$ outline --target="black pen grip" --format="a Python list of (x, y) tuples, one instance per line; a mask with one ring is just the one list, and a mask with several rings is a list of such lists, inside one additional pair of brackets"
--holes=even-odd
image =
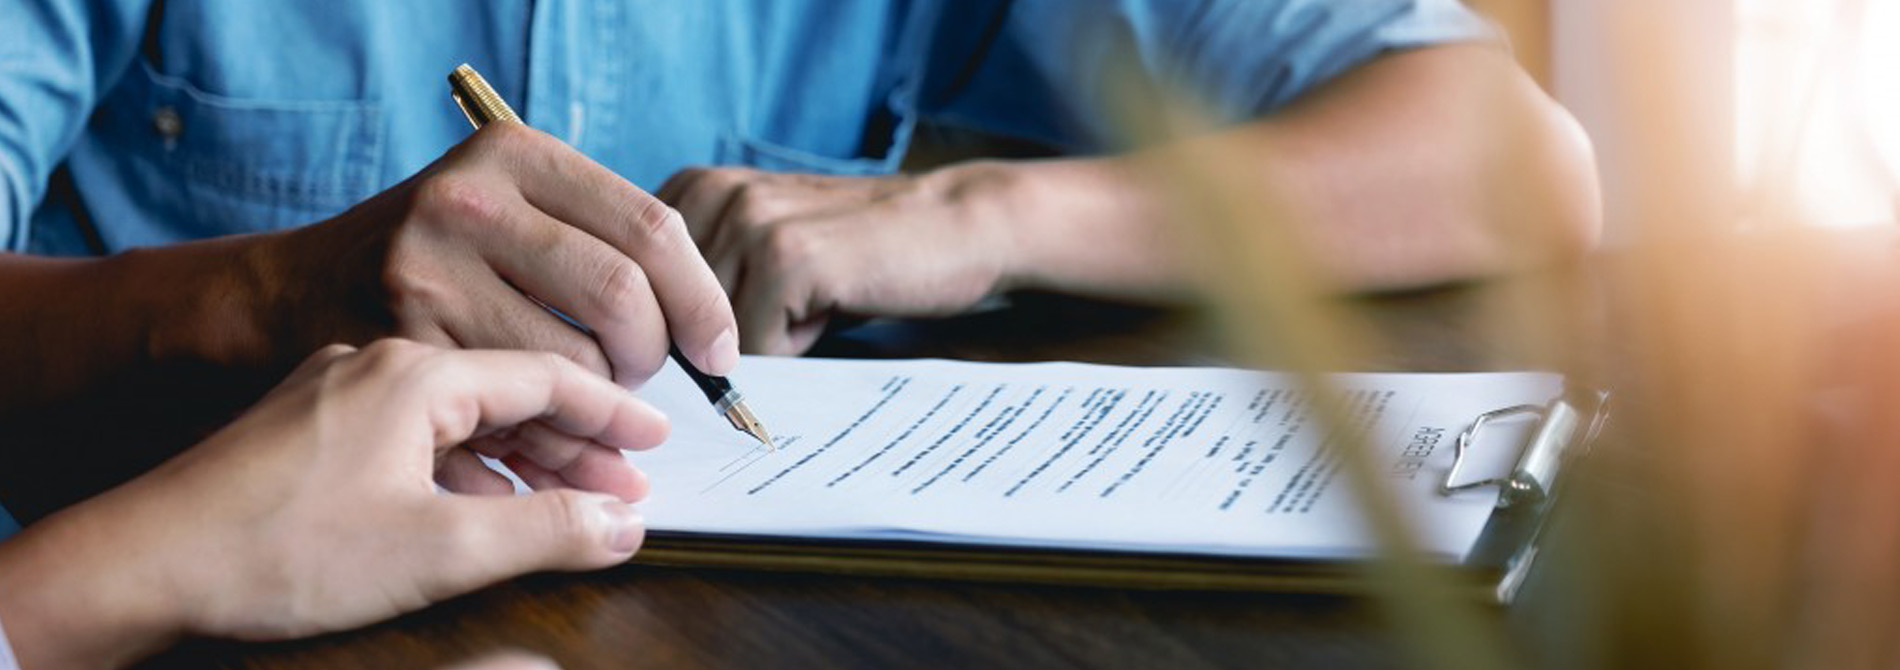
[(725, 378), (706, 374), (693, 365), (677, 345), (672, 345), (669, 352), (670, 357), (679, 364), (686, 374), (705, 395), (709, 402), (718, 405), (732, 390), (732, 386)]

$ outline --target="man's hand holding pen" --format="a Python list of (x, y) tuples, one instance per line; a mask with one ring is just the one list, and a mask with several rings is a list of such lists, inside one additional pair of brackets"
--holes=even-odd
[[(713, 407), (731, 423), (735, 429), (752, 437), (770, 449), (776, 449), (774, 441), (744, 401), (742, 396), (724, 377), (731, 369), (730, 363), (712, 367), (702, 355), (698, 360), (682, 351), (676, 342), (670, 345), (669, 356), (677, 362), (688, 377), (705, 392)], [(447, 76), (451, 97), (477, 132), (490, 125), (510, 126), (525, 125), (522, 120), (491, 85), (471, 66), (462, 63)], [(666, 241), (673, 243), (666, 251), (700, 259), (697, 267), (703, 270), (706, 266), (695, 250), (679, 248), (680, 215), (641, 192), (646, 199), (640, 203), (642, 218), (661, 216), (655, 212), (665, 211), (664, 220), (648, 220), (648, 228), (669, 236)], [(732, 343), (734, 330), (729, 326), (714, 344), (722, 347)], [(572, 317), (585, 315), (559, 313), (562, 319), (574, 325)], [(726, 324), (732, 323), (729, 304), (725, 305)], [(575, 325), (592, 335), (592, 331), (583, 321)], [(559, 306), (539, 301), (543, 307), (559, 310)], [(656, 231), (663, 226), (670, 226), (669, 231)], [(724, 356), (727, 350), (722, 348), (717, 353)]]
[[(738, 360), (737, 330), (729, 303), (674, 210), (556, 139), (519, 124), (498, 124), (480, 131), (419, 174), (331, 220), (278, 236), (260, 253), (262, 272), (284, 290), (265, 296), (275, 308), (269, 333), (314, 341), (305, 351), (329, 342), (361, 343), (386, 334), (461, 348), (533, 349), (555, 352), (626, 385), (637, 385), (662, 367), (672, 340), (701, 368), (718, 374), (730, 370)], [(592, 337), (545, 310), (537, 300), (587, 325)]]
[[(392, 335), (449, 348), (538, 350), (556, 353), (625, 386), (638, 386), (665, 364), (672, 341), (701, 369), (723, 373), (735, 367), (739, 356), (736, 326), (729, 302), (673, 209), (554, 138), (520, 124), (496, 124), (475, 134), (422, 172), (331, 220), (296, 230), (249, 238), (243, 284), (229, 288), (228, 298), (264, 307), (253, 330), (276, 358), (290, 358), (334, 342), (359, 345)], [(532, 421), (513, 435), (524, 442), (559, 440), (558, 432), (537, 429)], [(590, 333), (566, 322), (536, 301), (585, 323)], [(585, 445), (539, 445), (542, 450)]]

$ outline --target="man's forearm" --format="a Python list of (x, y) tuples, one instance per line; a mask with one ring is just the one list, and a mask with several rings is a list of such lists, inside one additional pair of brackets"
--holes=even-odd
[(1565, 114), (1500, 52), (1484, 46), (1428, 48), (1381, 57), (1315, 92), (1286, 110), (1244, 125), (1119, 156), (1006, 164), (1017, 174), (998, 211), (1015, 236), (1012, 285), (1124, 297), (1164, 296), (1184, 291), (1192, 278), (1180, 257), (1194, 221), (1174, 220), (1193, 209), (1178, 200), (1199, 187), (1239, 190), (1234, 201), (1257, 206), (1258, 225), (1288, 226), (1284, 238), (1297, 242), (1326, 280), (1347, 291), (1405, 288), (1480, 276), (1521, 258), (1577, 252), (1594, 243), (1599, 225), (1596, 176), (1588, 141)]
[(272, 278), (260, 276), (253, 261), (257, 238), (235, 237), (132, 252), (102, 259), (59, 259), (0, 255), (0, 260), (0, 365), (8, 382), (0, 387), (0, 459), (0, 499), (24, 523), (132, 477), (195, 441), (247, 405), (280, 376), (297, 354), (271, 341), (268, 314), (280, 310), (268, 305)]
[(182, 363), (259, 368), (271, 366), (273, 358), (260, 317), (262, 310), (261, 281), (246, 260), (249, 238), (226, 238), (93, 259), (44, 258), (19, 255), (0, 256), (0, 320), (0, 369), (6, 369), (11, 383), (0, 387), (0, 407), (21, 407), (83, 398), (99, 385), (138, 368)]

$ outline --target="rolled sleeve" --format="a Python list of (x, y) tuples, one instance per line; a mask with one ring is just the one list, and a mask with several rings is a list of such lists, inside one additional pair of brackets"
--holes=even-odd
[[(1224, 122), (1240, 121), (1274, 111), (1321, 84), (1387, 51), (1453, 42), (1496, 39), (1494, 30), (1456, 0), (1018, 0), (1001, 3), (993, 39), (977, 40), (950, 35), (938, 37), (946, 45), (977, 45), (969, 50), (938, 49), (930, 65), (934, 83), (925, 113), (949, 123), (1041, 141), (1069, 150), (1088, 151), (1116, 145), (1114, 110), (1129, 106), (1129, 91), (1156, 91), (1189, 99)], [(946, 31), (983, 29), (956, 22), (981, 23), (952, 12)]]
[(23, 252), (28, 246), (29, 219), (46, 192), (49, 177), (73, 146), (102, 91), (123, 73), (135, 54), (149, 0), (14, 0), (2, 3), (9, 19), (0, 22), (0, 216), (0, 249)]

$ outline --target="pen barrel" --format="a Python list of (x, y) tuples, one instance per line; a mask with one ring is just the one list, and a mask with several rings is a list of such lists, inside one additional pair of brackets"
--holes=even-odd
[(473, 126), (479, 129), (488, 123), (498, 121), (522, 122), (520, 118), (483, 77), (471, 67), (465, 63), (458, 66), (448, 77), (453, 98)]
[(739, 400), (739, 396), (725, 378), (709, 375), (697, 369), (677, 346), (673, 345), (668, 353), (719, 412), (724, 413), (731, 405)]

